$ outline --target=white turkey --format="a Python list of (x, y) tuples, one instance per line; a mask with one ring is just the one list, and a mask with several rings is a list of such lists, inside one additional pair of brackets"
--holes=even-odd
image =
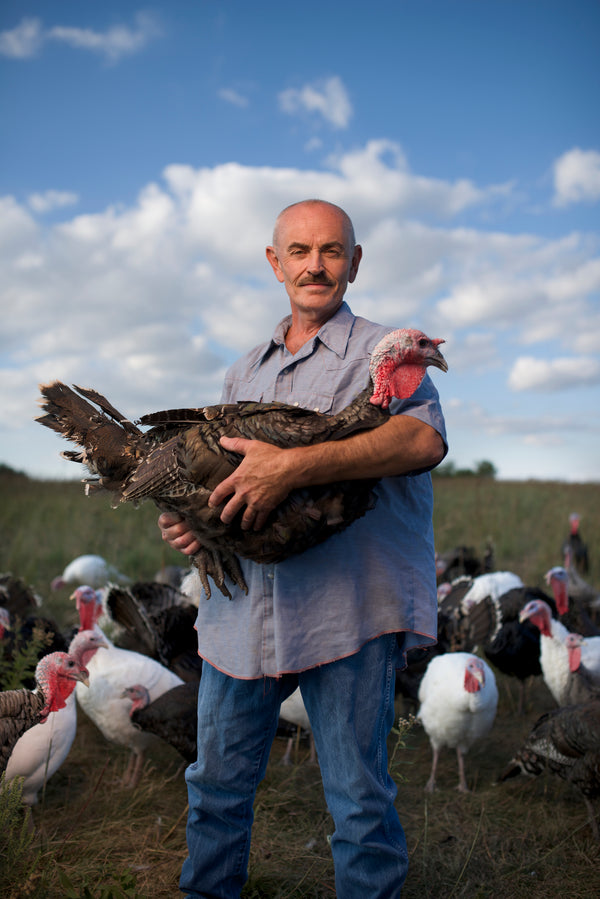
[(521, 773), (536, 776), (548, 771), (571, 783), (582, 795), (588, 811), (590, 822), (595, 839), (600, 838), (592, 801), (600, 795), (600, 700), (596, 699), (582, 704), (565, 706), (546, 713), (537, 720), (526, 740), (499, 777), (499, 781), (503, 782)]
[[(552, 617), (549, 605), (541, 600), (532, 600), (520, 612), (520, 621), (528, 620), (540, 630), (540, 663), (544, 681), (558, 705), (563, 704), (569, 680), (569, 665), (568, 652), (565, 641), (570, 632), (562, 622)], [(588, 637), (582, 647), (581, 658), (583, 664), (595, 674), (600, 674), (600, 637)]]
[(39, 723), (46, 722), (50, 713), (64, 707), (68, 698), (78, 683), (88, 685), (88, 671), (65, 652), (56, 652), (45, 655), (37, 664), (35, 674), (36, 685), (34, 689), (22, 688), (0, 692), (0, 772), (4, 771), (14, 747), (21, 736), (30, 728)]
[[(301, 730), (308, 732), (309, 738), (310, 752), (309, 761), (313, 764), (316, 760), (316, 755), (310, 722), (299, 687), (297, 687), (290, 696), (283, 701), (280, 708), (280, 721), (288, 722), (295, 725), (299, 730), (297, 736)], [(291, 756), (294, 743), (294, 739), (289, 737), (284, 755), (281, 760), (282, 764), (287, 765), (291, 763)]]
[[(6, 773), (7, 781), (19, 776), (24, 778), (23, 785), (22, 799), (26, 805), (31, 806), (37, 803), (39, 791), (53, 774), (58, 770), (68, 756), (76, 734), (77, 722), (77, 706), (74, 692), (66, 698), (64, 707), (51, 711), (44, 723), (35, 724), (20, 737), (13, 749), (7, 764)], [(84, 670), (98, 649), (107, 645), (103, 639), (92, 631), (82, 631), (73, 638), (69, 646), (69, 654)]]
[(108, 647), (95, 655), (89, 662), (90, 685), (88, 691), (76, 690), (77, 703), (96, 725), (108, 741), (126, 747), (130, 750), (130, 759), (122, 781), (123, 786), (135, 788), (141, 775), (146, 750), (156, 738), (134, 727), (129, 716), (130, 704), (122, 695), (125, 688), (136, 683), (144, 683), (152, 700), (173, 687), (184, 682), (178, 676), (155, 660), (143, 654), (115, 646), (100, 629), (97, 621), (102, 612), (102, 603), (94, 590), (87, 586), (77, 588), (73, 595), (79, 611), (81, 630), (92, 629), (106, 640)]
[(100, 487), (112, 493), (114, 504), (152, 499), (161, 511), (177, 514), (188, 522), (203, 548), (192, 560), (202, 575), (206, 594), (210, 596), (209, 574), (224, 595), (230, 595), (225, 575), (246, 589), (237, 554), (261, 563), (277, 562), (309, 548), (339, 532), (373, 507), (375, 479), (350, 481), (295, 490), (276, 508), (261, 531), (243, 530), (240, 524), (241, 514), (227, 526), (220, 519), (221, 509), (210, 509), (207, 502), (214, 488), (235, 470), (242, 457), (221, 447), (222, 436), (256, 439), (285, 448), (310, 445), (343, 438), (358, 431), (375, 428), (388, 420), (391, 398), (409, 398), (421, 383), (428, 365), (447, 371), (447, 364), (438, 347), (442, 339), (430, 339), (420, 331), (403, 329), (389, 333), (372, 351), (368, 386), (344, 409), (334, 416), (287, 404), (245, 402), (193, 409), (163, 411), (141, 417), (139, 424), (153, 426), (146, 434), (113, 407), (105, 397), (93, 390), (76, 387), (77, 393), (58, 381), (41, 387), (45, 415), (36, 419), (78, 445), (80, 450), (62, 453), (65, 458), (84, 464), (93, 477), (87, 480), (87, 491)]
[(419, 689), (420, 706), (418, 716), (429, 738), (433, 754), (431, 773), (425, 789), (429, 793), (435, 789), (437, 768), (440, 752), (443, 747), (456, 749), (459, 776), (458, 791), (468, 792), (464, 763), (464, 756), (473, 744), (489, 732), (495, 719), (498, 701), (498, 693), (494, 673), (484, 660), (469, 653), (453, 652), (434, 657), (428, 666)]
[(96, 589), (103, 587), (110, 582), (119, 583), (128, 583), (130, 579), (102, 557), (94, 554), (85, 554), (75, 558), (65, 567), (61, 575), (54, 578), (51, 583), (52, 590), (62, 589), (66, 586), (81, 586), (86, 585)]

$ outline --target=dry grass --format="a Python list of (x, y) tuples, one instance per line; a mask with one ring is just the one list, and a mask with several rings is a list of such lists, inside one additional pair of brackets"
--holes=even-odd
[[(497, 786), (495, 780), (537, 716), (553, 704), (543, 682), (532, 683), (523, 718), (516, 716), (516, 685), (500, 675), (500, 708), (492, 733), (467, 755), (467, 774), (472, 793), (458, 794), (455, 756), (443, 754), (438, 774), (439, 790), (431, 796), (423, 792), (431, 761), (428, 739), (418, 724), (389, 739), (398, 788), (397, 807), (407, 835), (411, 864), (403, 898), (478, 899), (546, 899), (568, 895), (572, 899), (590, 899), (600, 894), (599, 851), (591, 836), (585, 806), (569, 786), (553, 778), (517, 779)], [(142, 782), (134, 793), (122, 790), (118, 782), (127, 762), (126, 752), (109, 744), (82, 714), (77, 736), (68, 760), (52, 778), (33, 813), (36, 831), (31, 845), (23, 845), (23, 867), (0, 871), (0, 893), (9, 898), (156, 899), (179, 896), (177, 884), (185, 849), (186, 792), (178, 755), (167, 746), (157, 745), (149, 755)], [(22, 575), (48, 598), (48, 582), (72, 557), (82, 552), (99, 552), (136, 578), (149, 578), (161, 564), (180, 560), (167, 554), (157, 534), (153, 508), (110, 510), (102, 501), (82, 498), (79, 484), (41, 484), (9, 478), (2, 481), (4, 500), (0, 518), (4, 539), (0, 548), (0, 570)], [(517, 485), (474, 481), (437, 480), (436, 531), (439, 548), (467, 543), (481, 550), (488, 535), (495, 541), (497, 568), (513, 568), (529, 583), (540, 584), (545, 569), (560, 562), (558, 553), (570, 511), (581, 512), (583, 532), (593, 551), (600, 543), (600, 521), (597, 513), (600, 487), (539, 484)], [(249, 881), (243, 895), (247, 899), (323, 899), (335, 896), (332, 865), (327, 838), (333, 828), (323, 797), (318, 769), (308, 763), (308, 749), (300, 744), (296, 766), (284, 767), (279, 762), (286, 746), (278, 739), (256, 801)], [(48, 604), (64, 625), (73, 623), (73, 610), (65, 590)], [(0, 820), (0, 842), (14, 839), (17, 832)], [(594, 553), (591, 580), (598, 579), (598, 556)]]
[[(516, 718), (511, 686), (502, 678), (500, 711), (492, 733), (467, 756), (467, 773), (472, 792), (464, 796), (456, 791), (457, 773), (455, 756), (448, 752), (440, 759), (439, 788), (433, 796), (423, 792), (431, 760), (427, 737), (418, 725), (413, 725), (394, 754), (393, 771), (399, 787), (397, 805), (407, 836), (412, 865), (403, 895), (407, 899), (427, 897), (497, 899), (594, 898), (600, 889), (599, 853), (591, 835), (585, 807), (571, 787), (553, 778), (521, 779), (497, 785), (495, 780), (536, 714), (553, 704), (542, 683), (533, 684), (525, 716)], [(177, 882), (185, 853), (186, 793), (178, 755), (168, 747), (159, 745), (150, 754), (140, 786), (133, 792), (123, 790), (118, 783), (128, 758), (125, 752), (108, 744), (83, 715), (74, 746), (66, 763), (50, 781), (34, 815), (37, 834), (31, 851), (41, 852), (27, 889), (19, 882), (10, 896), (63, 897), (65, 875), (76, 897), (140, 897), (156, 899), (178, 896)], [(266, 776), (258, 791), (250, 863), (250, 878), (243, 895), (255, 899), (322, 899), (335, 896), (333, 869), (327, 839), (333, 827), (323, 797), (318, 768), (309, 764), (307, 748), (300, 745), (295, 766), (281, 766), (284, 742), (276, 740)], [(134, 886), (127, 887), (126, 872), (131, 872)], [(393, 754), (398, 736), (392, 736), (390, 749)]]

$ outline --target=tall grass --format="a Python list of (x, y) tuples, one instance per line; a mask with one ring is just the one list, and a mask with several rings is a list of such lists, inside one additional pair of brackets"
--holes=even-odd
[[(516, 684), (498, 674), (500, 705), (494, 728), (467, 756), (466, 771), (472, 793), (458, 794), (456, 760), (450, 752), (443, 753), (438, 771), (439, 790), (431, 796), (423, 792), (432, 759), (427, 738), (419, 724), (403, 725), (390, 738), (392, 770), (398, 785), (397, 805), (407, 836), (411, 866), (403, 898), (544, 899), (569, 895), (570, 899), (587, 899), (600, 894), (599, 859), (583, 803), (569, 785), (550, 777), (496, 784), (497, 777), (537, 716), (554, 705), (541, 679), (531, 685), (523, 717), (518, 717)], [(179, 757), (169, 746), (158, 744), (149, 755), (142, 782), (132, 795), (118, 785), (128, 753), (106, 742), (90, 721), (80, 714), (76, 740), (67, 761), (48, 783), (34, 812), (35, 838), (29, 843), (23, 836), (12, 801), (9, 810), (20, 862), (4, 873), (3, 894), (10, 898), (159, 899), (178, 896), (177, 882), (185, 851), (186, 796)], [(0, 474), (0, 571), (22, 576), (44, 597), (44, 608), (67, 627), (76, 622), (68, 589), (51, 595), (49, 583), (75, 555), (98, 552), (134, 579), (149, 579), (163, 564), (180, 564), (183, 558), (163, 545), (156, 524), (157, 512), (152, 506), (111, 508), (107, 497), (84, 497), (80, 483), (36, 482), (4, 472)], [(434, 524), (439, 551), (466, 544), (481, 554), (488, 539), (494, 544), (496, 568), (516, 571), (526, 583), (542, 586), (545, 570), (561, 562), (561, 545), (568, 532), (569, 512), (581, 514), (581, 530), (590, 547), (592, 567), (587, 580), (599, 585), (600, 486), (532, 482), (512, 484), (477, 478), (436, 478)], [(278, 740), (257, 796), (249, 878), (243, 899), (319, 899), (336, 896), (328, 838), (333, 826), (325, 804), (318, 768), (308, 763), (308, 749), (301, 743), (292, 768), (279, 764), (286, 745)], [(7, 839), (6, 821), (0, 819), (0, 835)]]

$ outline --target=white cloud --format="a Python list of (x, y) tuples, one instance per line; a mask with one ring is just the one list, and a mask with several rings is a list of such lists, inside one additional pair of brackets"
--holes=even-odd
[(138, 12), (135, 17), (135, 24), (132, 28), (124, 25), (112, 26), (103, 32), (85, 28), (58, 26), (44, 29), (40, 20), (24, 18), (14, 29), (0, 33), (0, 54), (14, 58), (29, 58), (35, 55), (46, 41), (52, 41), (65, 44), (75, 48), (92, 51), (104, 56), (110, 62), (115, 62), (123, 57), (140, 51), (152, 40), (160, 35), (161, 30), (156, 17), (146, 12)]
[(331, 77), (311, 84), (304, 85), (301, 89), (290, 88), (279, 93), (280, 108), (289, 115), (294, 115), (301, 111), (318, 114), (326, 121), (336, 129), (346, 129), (353, 114), (353, 109), (344, 84), (338, 76)]
[(25, 59), (35, 56), (44, 41), (41, 23), (38, 18), (25, 18), (13, 29), (0, 32), (0, 55), (18, 59)]
[[(289, 308), (264, 256), (276, 215), (283, 207), (303, 197), (320, 196), (342, 205), (352, 216), (364, 253), (357, 282), (350, 287), (349, 300), (355, 312), (391, 325), (414, 325), (444, 339), (451, 372), (435, 381), (443, 394), (480, 399), (480, 410), (449, 404), (451, 427), (470, 428), (472, 457), (494, 459), (493, 440), (534, 435), (542, 401), (566, 386), (600, 383), (598, 365), (592, 358), (600, 330), (598, 237), (576, 234), (557, 240), (453, 226), (451, 211), (494, 204), (496, 188), (429, 179), (411, 172), (399, 146), (382, 140), (331, 160), (329, 170), (244, 166), (238, 162), (202, 168), (168, 165), (159, 181), (144, 186), (133, 203), (84, 215), (67, 214), (59, 225), (33, 215), (30, 208), (10, 197), (0, 198), (0, 302), (7, 311), (0, 335), (2, 362), (0, 369), (0, 441), (5, 448), (38, 443), (40, 426), (34, 425), (36, 384), (57, 378), (98, 389), (126, 414), (135, 417), (153, 409), (217, 401), (225, 365), (264, 338)], [(486, 412), (481, 396), (488, 397), (498, 371), (511, 387), (500, 400), (516, 403), (525, 389), (538, 391), (536, 417), (502, 406), (495, 393)], [(535, 347), (533, 364), (518, 358), (524, 344)], [(569, 358), (567, 367), (543, 361), (552, 353)], [(47, 464), (58, 465), (59, 441), (54, 441)], [(479, 431), (492, 446), (476, 444)], [(570, 407), (579, 394), (571, 390)]]
[(28, 198), (28, 204), (33, 211), (40, 213), (44, 213), (57, 208), (63, 208), (77, 203), (79, 198), (77, 194), (66, 191), (48, 190), (42, 193), (37, 193), (31, 194)]
[(528, 356), (518, 358), (511, 369), (508, 382), (511, 389), (517, 391), (529, 390), (547, 392), (555, 392), (561, 390), (595, 385), (600, 383), (600, 361), (591, 357), (543, 359)]
[(249, 104), (248, 99), (237, 91), (229, 88), (223, 88), (218, 91), (218, 95), (221, 99), (230, 104), (242, 108), (246, 108)]
[(580, 202), (597, 202), (600, 198), (600, 152), (591, 150), (585, 151), (575, 147), (561, 156), (554, 164), (554, 205), (561, 207)]

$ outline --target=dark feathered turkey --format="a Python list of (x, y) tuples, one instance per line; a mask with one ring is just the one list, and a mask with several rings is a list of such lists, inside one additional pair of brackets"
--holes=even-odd
[(583, 796), (589, 813), (591, 826), (597, 841), (599, 837), (592, 801), (600, 795), (600, 700), (594, 700), (581, 704), (562, 707), (544, 714), (537, 720), (524, 744), (515, 755), (499, 778), (502, 782), (521, 773), (536, 776), (547, 770), (574, 785)]
[(582, 647), (587, 642), (582, 635), (575, 633), (570, 633), (566, 636), (564, 644), (567, 650), (568, 658), (569, 673), (561, 700), (561, 705), (574, 705), (589, 701), (593, 699), (600, 700), (600, 672), (592, 670), (585, 665), (582, 660)]
[(128, 636), (127, 648), (149, 655), (177, 674), (184, 681), (199, 681), (203, 663), (198, 653), (197, 633), (194, 627), (198, 610), (185, 595), (169, 585), (155, 582), (138, 582), (128, 586), (110, 585), (104, 601), (112, 619), (122, 626)]
[(38, 663), (36, 669), (36, 686), (34, 690), (24, 688), (0, 692), (0, 772), (5, 770), (13, 748), (24, 732), (36, 724), (45, 722), (49, 713), (65, 707), (66, 700), (73, 691), (77, 682), (88, 684), (88, 671), (65, 652), (56, 652), (44, 656)]
[(197, 761), (197, 736), (198, 718), (197, 714), (199, 681), (177, 685), (150, 702), (148, 690), (142, 685), (136, 684), (124, 690), (122, 696), (132, 701), (130, 713), (131, 720), (136, 727), (165, 741), (175, 748), (188, 763)]
[(79, 452), (64, 452), (63, 457), (85, 464), (94, 477), (87, 488), (100, 487), (113, 493), (114, 505), (127, 500), (136, 503), (151, 497), (160, 510), (181, 515), (191, 526), (204, 550), (193, 559), (203, 578), (204, 591), (209, 595), (208, 574), (226, 596), (225, 574), (246, 590), (236, 555), (262, 563), (277, 562), (320, 543), (366, 513), (374, 505), (374, 479), (338, 483), (295, 490), (276, 508), (261, 531), (241, 530), (240, 517), (227, 526), (220, 519), (220, 509), (210, 509), (206, 503), (213, 489), (239, 465), (241, 456), (224, 450), (219, 441), (224, 436), (256, 439), (285, 448), (341, 439), (358, 431), (378, 427), (388, 419), (391, 397), (409, 398), (421, 383), (428, 365), (447, 371), (447, 365), (438, 348), (441, 339), (430, 339), (420, 331), (402, 329), (387, 335), (374, 349), (371, 357), (369, 384), (348, 406), (334, 416), (287, 404), (245, 402), (194, 409), (166, 411), (143, 416), (138, 424), (153, 426), (146, 434), (122, 415), (100, 393), (76, 387), (77, 393), (59, 382), (41, 387), (45, 415), (36, 419), (80, 446)]
[[(41, 611), (42, 600), (24, 580), (9, 573), (0, 574), (0, 634), (2, 638), (0, 649), (0, 690), (8, 690), (21, 685), (31, 689), (35, 687), (34, 667), (36, 662), (44, 655), (54, 652), (66, 652), (68, 648), (68, 641), (61, 631), (56, 621)], [(27, 667), (32, 674), (27, 678), (23, 669), (23, 663), (26, 658), (32, 661)], [(22, 661), (19, 665), (12, 664), (17, 657)]]

